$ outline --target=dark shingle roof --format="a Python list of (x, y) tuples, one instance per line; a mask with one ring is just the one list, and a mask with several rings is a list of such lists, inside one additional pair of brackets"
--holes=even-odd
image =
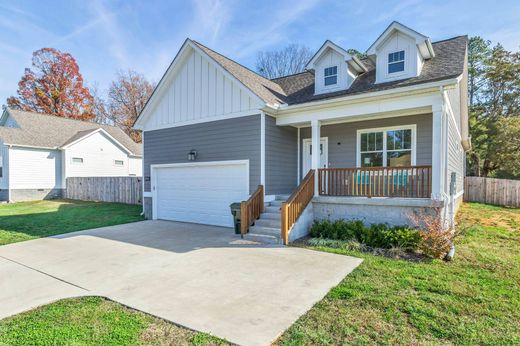
[(11, 116), (18, 124), (19, 128), (12, 128), (0, 126), (0, 139), (5, 143), (16, 145), (30, 146), (50, 148), (58, 148), (70, 143), (94, 131), (101, 128), (109, 134), (126, 148), (134, 155), (142, 155), (142, 148), (141, 144), (136, 143), (123, 131), (119, 127), (63, 118), (51, 115), (32, 112), (28, 112), (9, 109), (8, 111)]
[(457, 77), (463, 73), (466, 50), (468, 40), (468, 36), (459, 36), (446, 40), (432, 43), (436, 56), (433, 58), (425, 61), (420, 75), (416, 77), (384, 83), (375, 84), (375, 67), (372, 61), (368, 59), (362, 59), (363, 63), (368, 67), (368, 72), (357, 77), (349, 89), (325, 94), (314, 95), (314, 74), (308, 71), (271, 80), (281, 86), (287, 96), (283, 100), (290, 105), (350, 95), (384, 90), (401, 87), (414, 85)]

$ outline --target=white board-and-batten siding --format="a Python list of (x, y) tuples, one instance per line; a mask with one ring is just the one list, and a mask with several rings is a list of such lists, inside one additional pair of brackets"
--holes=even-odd
[(259, 109), (258, 100), (253, 97), (250, 91), (237, 81), (229, 77), (217, 63), (203, 54), (190, 48), (185, 57), (179, 63), (173, 74), (166, 80), (160, 95), (156, 95), (158, 100), (144, 124), (144, 131), (184, 125), (230, 117), (252, 114)]

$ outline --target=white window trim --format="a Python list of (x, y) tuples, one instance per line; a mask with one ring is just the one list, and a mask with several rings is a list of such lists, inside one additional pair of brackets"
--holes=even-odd
[(383, 132), (383, 167), (387, 167), (387, 131), (400, 130), (411, 130), (412, 134), (411, 142), (411, 165), (414, 166), (416, 165), (416, 129), (417, 127), (416, 124), (396, 126), (387, 127), (373, 128), (357, 130), (356, 151), (356, 167), (361, 168), (361, 134), (365, 133), (378, 132)]
[[(324, 89), (333, 89), (338, 87), (339, 85), (339, 66), (337, 65), (334, 65), (330, 66), (323, 68), (323, 85)], [(334, 75), (325, 76), (325, 70), (329, 68), (334, 68), (332, 67), (336, 67), (336, 74)], [(325, 79), (329, 77), (334, 77), (332, 76), (336, 76), (336, 83), (328, 85), (325, 84)]]
[[(125, 164), (124, 160), (120, 159), (114, 159), (113, 161), (113, 165), (117, 167), (124, 167), (124, 162)], [(115, 162), (119, 161), (123, 163), (120, 165), (119, 165)]]
[[(71, 164), (76, 165), (80, 165), (84, 164), (84, 158), (82, 157), (71, 157)], [(81, 159), (81, 162), (75, 162), (75, 159)]]
[[(396, 50), (394, 49), (385, 51), (384, 53), (385, 55), (384, 60), (385, 58), (384, 78), (387, 79), (400, 78), (398, 77), (404, 76), (408, 74), (409, 62), (408, 64), (409, 58), (409, 49), (407, 48), (403, 48)], [(389, 60), (389, 54), (395, 53), (400, 51), (404, 51), (404, 67), (403, 71), (396, 72), (390, 73), (388, 71), (388, 67), (390, 63)]]

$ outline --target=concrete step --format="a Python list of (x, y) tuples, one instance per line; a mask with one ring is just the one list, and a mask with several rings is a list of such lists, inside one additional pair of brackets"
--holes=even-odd
[(270, 202), (270, 206), (275, 206), (279, 207), (281, 206), (283, 201), (281, 200), (275, 200)]
[(280, 213), (280, 206), (268, 206), (270, 207), (266, 207), (264, 210), (265, 213)]
[(286, 201), (289, 197), (289, 195), (276, 195), (275, 198), (275, 200), (284, 201)]
[(249, 233), (262, 234), (275, 236), (280, 237), (280, 228), (278, 227), (270, 227), (260, 226), (254, 225), (256, 226), (251, 226), (249, 229)]
[(271, 219), (263, 218), (263, 213), (259, 219), (255, 221), (255, 226), (264, 227), (280, 228), (281, 224), (280, 221), (281, 223), (280, 219)]
[(273, 235), (259, 234), (248, 232), (250, 233), (248, 233), (244, 235), (244, 239), (256, 242), (267, 244), (283, 244), (280, 237), (274, 236)]
[(263, 219), (277, 220), (280, 221), (281, 217), (281, 212), (279, 211), (277, 212), (265, 212), (260, 215), (260, 218)]

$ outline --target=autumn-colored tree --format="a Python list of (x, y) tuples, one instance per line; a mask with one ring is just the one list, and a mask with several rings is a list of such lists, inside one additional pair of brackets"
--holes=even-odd
[(93, 99), (87, 87), (83, 86), (83, 79), (76, 62), (72, 55), (53, 48), (43, 48), (33, 53), (32, 62), (32, 68), (27, 68), (18, 85), (18, 97), (12, 96), (7, 99), (8, 106), (12, 108), (56, 115), (63, 117), (84, 120), (91, 120), (94, 116), (92, 109)]
[(108, 92), (108, 98), (104, 107), (96, 104), (96, 110), (103, 110), (107, 113), (107, 117), (124, 130), (134, 141), (141, 142), (141, 136), (140, 132), (132, 129), (134, 123), (154, 90), (154, 85), (146, 79), (143, 75), (131, 70), (126, 71), (119, 71), (117, 74), (117, 79), (111, 83)]

